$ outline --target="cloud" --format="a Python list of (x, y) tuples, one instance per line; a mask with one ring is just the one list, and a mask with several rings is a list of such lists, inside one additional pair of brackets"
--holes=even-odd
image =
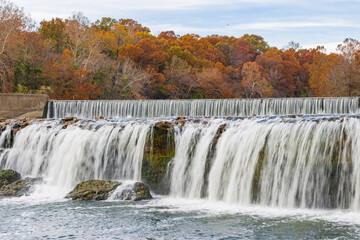
[(54, 17), (66, 18), (76, 11), (80, 11), (92, 21), (105, 17), (120, 18), (131, 18), (150, 28), (153, 34), (158, 34), (162, 31), (173, 30), (178, 34), (194, 33), (203, 36), (214, 34), (240, 36), (245, 33), (252, 33), (260, 35), (273, 44), (280, 47), (284, 46), (289, 41), (294, 40), (303, 44), (324, 43), (339, 41), (349, 36), (359, 39), (360, 19), (358, 13), (360, 9), (359, 0), (309, 0), (299, 1), (277, 0), (155, 0), (105, 0), (101, 1), (95, 0), (51, 0), (11, 0), (16, 4), (23, 7), (38, 23), (44, 19), (48, 20)]
[[(224, 0), (220, 1), (216, 0), (153, 0), (135, 0), (131, 1), (125, 0), (105, 0), (100, 2), (93, 0), (81, 0), (73, 1), (67, 0), (57, 1), (51, 1), (51, 6), (55, 7), (77, 8), (81, 7), (84, 8), (94, 7), (95, 6), (99, 9), (117, 9), (120, 11), (127, 10), (125, 11), (138, 10), (153, 10), (157, 11), (168, 10), (173, 10), (177, 11), (182, 10), (193, 10), (211, 7), (217, 7), (221, 6), (225, 8), (236, 6), (241, 7), (241, 5), (267, 5), (282, 4), (289, 1), (283, 0), (271, 0), (273, 1), (265, 0)], [(33, 0), (30, 5), (28, 0), (13, 0), (13, 2), (21, 6), (30, 6), (34, 7), (41, 6), (50, 6), (49, 1), (45, 0)]]
[(158, 25), (146, 24), (145, 25), (149, 26), (153, 33), (159, 32), (167, 30), (173, 30), (180, 34), (187, 33), (196, 33), (201, 34), (205, 33), (224, 34), (228, 34), (234, 32), (254, 30), (274, 31), (291, 29), (304, 28), (336, 28), (343, 27), (356, 28), (360, 28), (360, 23), (346, 21), (340, 20), (336, 21), (326, 20), (321, 21), (316, 21), (294, 22), (289, 22), (271, 21), (248, 23), (237, 24), (221, 27), (214, 27), (210, 28), (204, 27), (192, 27), (186, 26), (179, 24), (162, 24)]
[(327, 53), (335, 53), (338, 51), (336, 50), (337, 46), (341, 43), (339, 42), (329, 42), (327, 43), (320, 43), (306, 44), (301, 48), (316, 48), (317, 46), (321, 46), (325, 47)]
[(259, 22), (251, 23), (237, 24), (233, 26), (231, 26), (231, 29), (236, 30), (277, 30), (281, 29), (302, 28), (317, 28), (322, 27), (345, 27), (360, 28), (360, 24), (359, 23), (344, 21), (336, 21), (327, 20), (327, 21), (318, 22), (320, 21), (291, 22), (282, 22), (278, 21), (272, 22)]

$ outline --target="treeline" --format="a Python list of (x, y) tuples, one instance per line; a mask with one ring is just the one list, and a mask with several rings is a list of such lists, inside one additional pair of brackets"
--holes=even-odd
[(241, 38), (215, 35), (203, 37), (193, 34), (180, 36), (171, 31), (163, 32), (156, 36), (152, 35), (148, 28), (131, 19), (118, 19), (104, 18), (92, 23), (79, 12), (66, 19), (55, 18), (49, 21), (42, 21), (36, 29), (32, 20), (21, 8), (5, 0), (0, 0), (0, 92), (33, 93), (45, 93), (54, 99), (134, 99), (149, 98), (153, 99), (174, 98), (251, 98), (255, 97), (356, 96), (360, 94), (360, 43), (353, 39), (347, 39), (338, 46), (338, 53), (327, 54), (322, 46), (315, 49), (303, 49), (293, 42), (285, 49), (270, 47), (261, 36), (244, 34)]

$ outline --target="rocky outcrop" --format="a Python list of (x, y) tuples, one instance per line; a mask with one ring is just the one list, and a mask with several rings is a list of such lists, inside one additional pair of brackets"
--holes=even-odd
[(26, 196), (31, 194), (33, 190), (33, 186), (42, 182), (42, 178), (32, 178), (28, 177), (22, 180), (18, 180), (10, 184), (2, 186), (0, 189), (0, 196), (15, 197)]
[(120, 200), (130, 200), (137, 201), (152, 198), (149, 187), (143, 183), (139, 182), (131, 183), (122, 183), (115, 181), (94, 180), (90, 180), (77, 184), (76, 187), (65, 197), (75, 200), (107, 200), (111, 195), (113, 200), (117, 199)]
[(21, 179), (21, 177), (19, 173), (13, 170), (9, 170), (11, 169), (7, 170), (1, 170), (0, 173), (0, 188), (5, 185), (11, 184), (12, 183), (16, 181)]
[(121, 183), (114, 181), (94, 180), (90, 180), (77, 184), (76, 187), (65, 197), (73, 199), (74, 200), (106, 200), (110, 195), (120, 184)]
[(173, 126), (170, 122), (166, 121), (156, 122), (152, 128), (149, 135), (145, 146), (143, 159), (142, 166), (142, 180), (149, 185), (152, 190), (153, 191), (158, 194), (167, 194), (169, 191), (169, 183), (166, 178), (166, 172), (168, 164), (175, 154), (175, 146)]

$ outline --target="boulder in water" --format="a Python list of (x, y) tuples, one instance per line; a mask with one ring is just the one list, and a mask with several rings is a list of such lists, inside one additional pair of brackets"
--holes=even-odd
[(74, 117), (66, 117), (62, 119), (62, 122), (67, 122), (72, 121), (77, 119)]
[(21, 197), (19, 196), (27, 195), (26, 196), (31, 194), (33, 189), (32, 186), (36, 184), (38, 184), (42, 182), (42, 178), (32, 178), (28, 177), (22, 180), (18, 180), (10, 184), (2, 186), (0, 189), (0, 196), (17, 197)]
[(9, 170), (1, 170), (0, 173), (0, 188), (5, 185), (11, 184), (12, 183), (16, 181), (21, 179), (21, 177), (19, 173), (13, 170), (7, 169)]
[(70, 198), (73, 200), (106, 200), (111, 194), (120, 184), (121, 183), (114, 181), (94, 180), (91, 180), (77, 184), (75, 188), (65, 197)]
[(152, 199), (152, 195), (150, 194), (150, 190), (149, 186), (141, 182), (136, 182), (126, 183), (126, 182), (119, 185), (115, 191), (111, 196), (110, 199), (115, 200), (128, 200), (137, 201), (149, 199)]
[(65, 197), (75, 200), (105, 200), (109, 198), (113, 199), (126, 200), (130, 200), (137, 201), (145, 199), (150, 199), (152, 198), (149, 187), (143, 183), (139, 182), (131, 183), (122, 183), (115, 181), (94, 180), (90, 180), (76, 185), (76, 187)]

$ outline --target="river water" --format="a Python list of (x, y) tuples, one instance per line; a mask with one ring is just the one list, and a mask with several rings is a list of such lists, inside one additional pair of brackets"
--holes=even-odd
[(34, 196), (17, 199), (0, 199), (0, 217), (2, 221), (0, 228), (0, 239), (358, 239), (360, 235), (360, 214), (346, 211), (330, 210), (285, 209), (256, 206), (247, 206), (231, 205), (219, 202), (211, 202), (203, 200), (192, 200), (163, 197), (157, 197), (152, 200), (139, 202), (117, 201), (83, 202), (58, 199), (38, 199)]

